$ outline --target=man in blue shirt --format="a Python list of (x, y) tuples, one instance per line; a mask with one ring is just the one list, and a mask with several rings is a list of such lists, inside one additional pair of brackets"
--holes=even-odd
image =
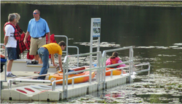
[(37, 9), (33, 11), (33, 16), (34, 18), (30, 20), (28, 24), (28, 27), (24, 40), (25, 45), (27, 41), (26, 40), (29, 34), (31, 36), (30, 51), (30, 55), (34, 55), (34, 59), (37, 60), (39, 59), (39, 63), (41, 59), (39, 57), (37, 53), (37, 50), (42, 46), (46, 44), (46, 33), (48, 36), (48, 43), (50, 43), (50, 31), (47, 23), (45, 19), (44, 21), (44, 19), (40, 17), (40, 11)]

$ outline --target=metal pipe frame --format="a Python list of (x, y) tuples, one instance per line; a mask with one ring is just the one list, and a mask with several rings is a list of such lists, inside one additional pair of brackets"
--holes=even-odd
[[(63, 91), (64, 95), (63, 93), (63, 99), (66, 98), (67, 98), (67, 91), (68, 87), (67, 89), (68, 83), (68, 74), (65, 73), (68, 73), (68, 67), (69, 69), (68, 65), (69, 57), (82, 56), (90, 55), (97, 54), (101, 54), (100, 50), (99, 52), (97, 52), (87, 53), (81, 54), (77, 55), (79, 54), (73, 55), (69, 55), (66, 57), (65, 57), (64, 61), (66, 65), (66, 70), (63, 69)], [(91, 83), (91, 70), (89, 70), (90, 71), (89, 76), (89, 83)], [(82, 70), (84, 71), (88, 71), (88, 70)], [(66, 85), (65, 87), (65, 83), (66, 81)], [(92, 70), (94, 70), (93, 68)], [(78, 70), (77, 72), (79, 72)], [(69, 74), (71, 74), (70, 72)]]
[[(7, 62), (5, 62), (5, 67), (4, 72), (5, 70), (5, 76), (4, 74), (5, 78), (6, 79), (2, 80), (0, 81), (5, 82), (7, 81), (6, 73), (7, 69)], [(6, 55), (6, 46), (2, 43), (0, 43), (0, 46), (4, 46), (5, 47), (4, 52), (5, 50), (5, 59), (7, 59)], [(7, 61), (8, 61), (9, 60), (7, 60)]]
[[(24, 80), (20, 79), (22, 80), (18, 79), (9, 79), (8, 82), (8, 88), (11, 89), (11, 86), (13, 82), (20, 82), (33, 83), (52, 83), (56, 81), (51, 82), (50, 80), (37, 80), (23, 79)], [(56, 88), (51, 88), (54, 89)], [(52, 87), (54, 87), (53, 85)]]
[[(87, 53), (83, 53), (78, 55), (80, 57), (81, 56), (91, 55), (92, 53), (92, 55), (95, 54), (100, 53), (101, 55), (101, 52), (99, 51), (97, 52)], [(68, 57), (73, 57), (78, 56), (76, 55), (78, 54), (74, 54), (72, 55), (68, 55)]]
[[(130, 56), (129, 61), (133, 61), (134, 60), (130, 60), (133, 58), (130, 58), (134, 56), (130, 54), (132, 54), (131, 49), (134, 47), (130, 46), (128, 47), (120, 48), (116, 49), (106, 50), (103, 51), (102, 57), (102, 61), (103, 75), (103, 79), (102, 77), (103, 81), (103, 89), (105, 89), (105, 83), (106, 75), (105, 77), (106, 69), (105, 71), (106, 67), (106, 63), (105, 65), (106, 59), (106, 53), (111, 52), (118, 51), (125, 50), (129, 49), (129, 58)], [(130, 65), (129, 69), (130, 75), (131, 78), (131, 62), (129, 62), (129, 67)], [(114, 66), (117, 64), (113, 65)]]

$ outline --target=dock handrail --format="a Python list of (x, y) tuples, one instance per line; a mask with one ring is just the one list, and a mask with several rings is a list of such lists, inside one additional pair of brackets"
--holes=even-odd
[[(5, 73), (4, 71), (5, 75), (4, 74), (5, 78), (6, 79), (0, 81), (2, 82), (6, 82), (7, 80), (6, 74), (7, 68), (7, 62), (5, 62), (5, 67), (4, 65), (5, 69), (4, 68)], [(6, 54), (6, 45), (5, 47), (4, 43), (0, 43), (0, 46), (4, 46), (5, 50), (4, 48), (5, 54), (5, 59), (7, 59)], [(1, 70), (2, 70), (2, 69), (1, 68)]]
[[(56, 86), (56, 83), (54, 79), (54, 81), (48, 80), (37, 80), (23, 79), (9, 79), (7, 82), (9, 90), (10, 88), (11, 90), (12, 83), (15, 82), (20, 82), (33, 83), (52, 83), (52, 91), (54, 91)], [(36, 75), (37, 77), (40, 76), (46, 76), (50, 74), (44, 74), (42, 75)], [(26, 78), (25, 76), (24, 78)]]
[[(100, 54), (101, 57), (101, 52), (99, 51), (97, 52), (87, 53), (76, 55), (78, 54), (74, 55), (69, 55), (65, 57), (63, 63), (64, 61), (65, 65), (63, 72), (63, 98), (66, 98), (67, 96), (67, 92), (68, 80), (68, 76), (69, 74), (73, 74), (75, 72), (69, 72), (68, 74), (68, 71), (69, 65), (68, 67), (69, 63), (68, 65), (69, 59), (69, 57), (73, 57), (77, 56), (81, 57), (79, 56), (85, 56), (89, 55)], [(101, 61), (99, 57), (98, 66), (97, 68), (88, 69), (79, 71), (76, 72), (80, 72), (89, 71), (89, 82), (91, 85), (91, 78), (92, 80), (91, 73), (92, 75), (92, 70), (99, 69), (100, 69), (100, 61)], [(97, 70), (97, 74), (100, 75), (99, 72), (101, 72)], [(67, 70), (65, 70), (66, 68)], [(98, 79), (97, 81), (99, 81)], [(66, 85), (65, 83), (66, 81)]]
[[(104, 50), (102, 56), (102, 61), (103, 75), (103, 82), (102, 80), (103, 84), (103, 88), (105, 89), (105, 83), (104, 85), (106, 77), (105, 75), (106, 71), (105, 68), (106, 70), (106, 62), (107, 58), (106, 60), (106, 54), (109, 52), (119, 51), (124, 50), (128, 50), (129, 48), (129, 62), (130, 60), (129, 65), (129, 69), (130, 83), (131, 81), (131, 75), (132, 71), (133, 67), (132, 69), (133, 65), (133, 47), (132, 46), (121, 48), (106, 50)], [(113, 65), (114, 66), (117, 64)]]

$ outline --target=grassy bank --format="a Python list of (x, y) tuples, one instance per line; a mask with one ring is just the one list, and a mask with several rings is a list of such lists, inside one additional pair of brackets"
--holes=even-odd
[(29, 4), (44, 5), (119, 5), (134, 6), (154, 6), (169, 7), (182, 7), (182, 2), (176, 1), (178, 2), (165, 2), (159, 1), (161, 2), (152, 1), (154, 2), (148, 1), (147, 2), (141, 1), (137, 1), (133, 2), (129, 1), (128, 2), (124, 1), (1, 1), (1, 4), (8, 3), (23, 4)]

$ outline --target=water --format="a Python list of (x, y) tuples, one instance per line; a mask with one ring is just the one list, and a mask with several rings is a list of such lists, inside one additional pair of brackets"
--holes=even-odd
[[(83, 43), (90, 41), (90, 22), (92, 17), (101, 17), (101, 42), (107, 42), (119, 45), (119, 47), (130, 46), (134, 46), (134, 54), (136, 61), (134, 62), (151, 62), (151, 74), (148, 78), (145, 74), (143, 75), (138, 75), (136, 79), (131, 88), (135, 88), (135, 84), (140, 83), (145, 86), (150, 86), (150, 82), (154, 86), (153, 90), (158, 90), (157, 86), (162, 86), (162, 84), (157, 82), (161, 81), (168, 82), (167, 79), (176, 79), (171, 81), (172, 83), (176, 81), (181, 82), (180, 78), (182, 74), (181, 70), (182, 66), (181, 62), (182, 58), (181, 52), (182, 46), (181, 38), (182, 28), (182, 14), (181, 16), (182, 8), (180, 7), (153, 7), (131, 6), (112, 6), (72, 5), (40, 5), (18, 4), (1, 4), (1, 27), (3, 27), (5, 21), (7, 21), (7, 17), (9, 13), (15, 12), (19, 13), (21, 17), (19, 25), (25, 32), (27, 28), (28, 22), (32, 17), (32, 13), (34, 9), (39, 9), (41, 13), (41, 17), (47, 21), (50, 28), (51, 33), (63, 35), (67, 35), (69, 38), (69, 45), (75, 45), (79, 47), (80, 53), (84, 53), (89, 52), (89, 46)], [(157, 92), (152, 94), (146, 95), (134, 96), (126, 97), (131, 95), (132, 90), (127, 91), (126, 89), (128, 85), (123, 85), (103, 92), (102, 96), (104, 96), (113, 91), (119, 91), (123, 92), (126, 96), (122, 96), (127, 101), (127, 99), (134, 99), (140, 102), (152, 102), (157, 103), (174, 102), (181, 101), (181, 93), (176, 93), (179, 95), (175, 95), (175, 90), (176, 91), (181, 92), (176, 86), (182, 86), (177, 83), (174, 87), (165, 84), (166, 87), (159, 89), (159, 90), (163, 94), (156, 95)], [(100, 94), (91, 94), (92, 98), (90, 98), (91, 102), (97, 100), (103, 102), (109, 102), (109, 100), (104, 98), (104, 97), (100, 97)], [(83, 102), (88, 98), (84, 96), (80, 98), (74, 98), (73, 101)], [(128, 51), (119, 51), (119, 56), (122, 57), (128, 55)], [(164, 88), (175, 89), (174, 93), (163, 93), (166, 89)], [(109, 46), (111, 47), (101, 47), (101, 51), (107, 49), (113, 49), (118, 47)], [(70, 54), (76, 53), (76, 50), (70, 49)], [(3, 39), (3, 31), (1, 31), (1, 42)], [(140, 88), (136, 88), (137, 91), (143, 88), (143, 86)], [(119, 99), (111, 97), (114, 101)], [(143, 79), (152, 80), (149, 82)], [(63, 39), (55, 39), (59, 41)]]

